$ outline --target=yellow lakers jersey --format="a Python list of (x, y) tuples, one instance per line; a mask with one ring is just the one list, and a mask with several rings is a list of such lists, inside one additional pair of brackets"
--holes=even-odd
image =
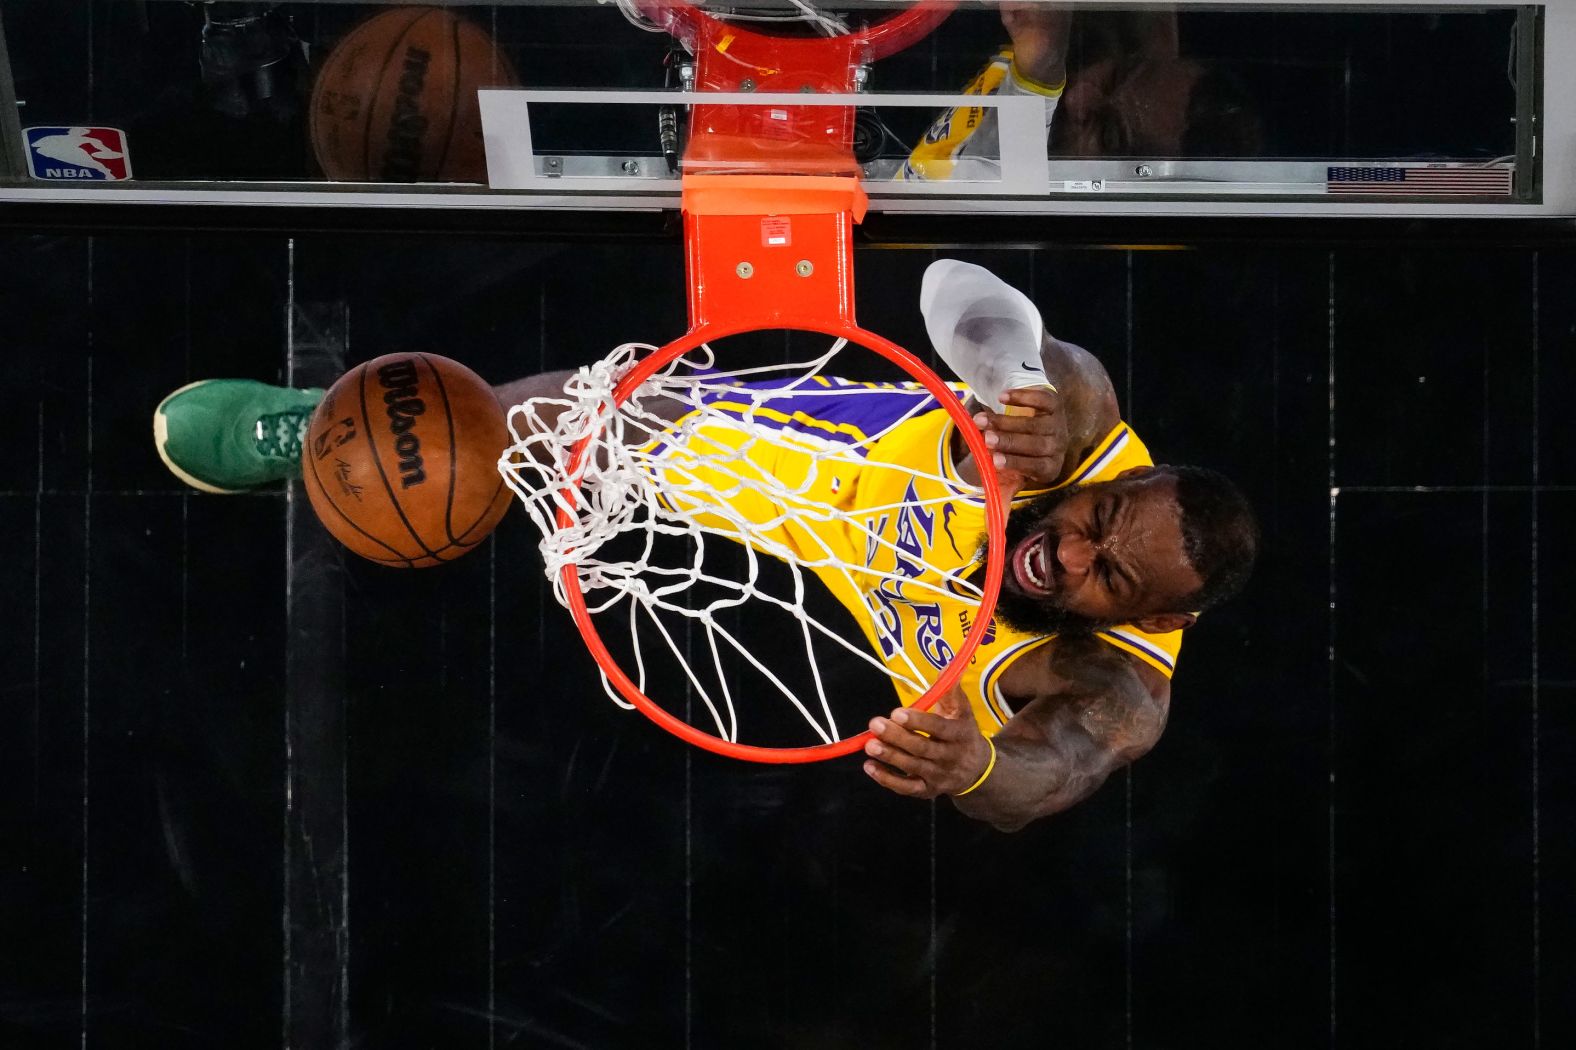
[[(976, 566), (986, 529), (984, 496), (958, 476), (952, 453), (955, 423), (927, 392), (910, 384), (868, 384), (818, 376), (798, 388), (758, 382), (708, 398), (708, 412), (678, 421), (665, 460), (685, 483), (665, 499), (700, 521), (715, 516), (706, 507), (724, 502), (731, 513), (761, 525), (749, 543), (771, 555), (793, 558), (811, 569), (858, 621), (872, 651), (889, 670), (901, 704), (912, 704), (960, 649), (978, 605), (962, 582)], [(1014, 715), (998, 688), (1002, 674), (1013, 662), (1042, 648), (1052, 636), (1022, 634), (994, 620), (959, 681), (983, 732), (991, 736)], [(1063, 485), (1110, 480), (1130, 467), (1152, 465), (1147, 448), (1124, 422), (1103, 438)], [(1099, 632), (1097, 637), (1170, 676), (1180, 647), (1181, 631), (1156, 636), (1126, 625)], [(785, 513), (784, 501), (812, 509), (812, 513)], [(1039, 493), (1024, 493), (1014, 503), (1026, 502)], [(770, 479), (772, 488), (750, 484)]]

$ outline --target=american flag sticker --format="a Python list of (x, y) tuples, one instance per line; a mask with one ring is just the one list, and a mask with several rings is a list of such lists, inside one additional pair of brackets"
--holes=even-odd
[(1509, 167), (1419, 165), (1401, 166), (1343, 166), (1327, 168), (1327, 192), (1334, 194), (1372, 194), (1406, 196), (1427, 196), (1436, 195), (1509, 196), (1513, 194), (1514, 169)]

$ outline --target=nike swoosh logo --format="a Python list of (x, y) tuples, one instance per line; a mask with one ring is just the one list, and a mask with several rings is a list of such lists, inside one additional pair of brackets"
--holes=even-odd
[(950, 503), (943, 505), (943, 528), (955, 552), (960, 558), (964, 557), (959, 549), (950, 527), (950, 520), (953, 515), (957, 513), (956, 508)]
[(1043, 367), (1038, 364), (1032, 364), (1025, 362), (1021, 364), (1025, 370), (1043, 373)]

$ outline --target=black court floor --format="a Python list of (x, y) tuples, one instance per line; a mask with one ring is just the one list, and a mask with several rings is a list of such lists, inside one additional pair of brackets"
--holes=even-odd
[[(1055, 331), (1105, 360), (1130, 421), (1161, 460), (1210, 464), (1239, 478), (1263, 514), (1267, 555), (1248, 593), (1189, 633), (1167, 733), (1157, 749), (1072, 812), (1005, 836), (938, 806), (884, 795), (850, 761), (790, 770), (747, 767), (691, 750), (606, 700), (572, 625), (548, 595), (528, 525), (514, 514), (484, 548), (441, 571), (391, 572), (342, 556), (315, 525), (300, 488), (221, 498), (192, 494), (164, 472), (150, 444), (149, 412), (167, 390), (219, 374), (311, 383), (385, 351), (423, 349), (462, 359), (492, 381), (585, 362), (626, 340), (666, 341), (684, 327), (681, 252), (675, 244), (599, 246), (394, 236), (15, 236), (0, 240), (9, 371), (0, 426), (3, 630), (0, 641), (0, 1047), (874, 1048), (1555, 1047), (1576, 1042), (1576, 589), (1576, 295), (1576, 249), (1235, 243), (1184, 251), (1011, 250), (959, 252), (1030, 291)], [(859, 315), (866, 327), (923, 349), (916, 288), (932, 251), (859, 251)]]

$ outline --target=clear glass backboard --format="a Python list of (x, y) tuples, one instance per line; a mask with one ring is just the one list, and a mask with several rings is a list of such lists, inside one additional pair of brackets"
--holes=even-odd
[(436, 195), (471, 207), (676, 208), (685, 173), (860, 174), (873, 209), (1042, 213), (1080, 209), (1363, 210), (1419, 205), (1514, 214), (1575, 211), (1546, 146), (1569, 147), (1567, 102), (1545, 82), (1544, 67), (1572, 41), (1570, 12), (1546, 4), (1215, 3), (1014, 2), (761, 0), (749, 7), (671, 0), (532, 0), (510, 3), (189, 2), (185, 0), (0, 0), (5, 159), (0, 190), (6, 200), (66, 199), (271, 201), (306, 204), (431, 204)]

